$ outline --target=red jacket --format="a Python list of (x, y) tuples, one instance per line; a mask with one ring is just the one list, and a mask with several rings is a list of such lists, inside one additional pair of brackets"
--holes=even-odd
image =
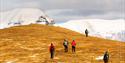
[(71, 45), (74, 46), (76, 46), (76, 42), (73, 40)]
[(55, 48), (53, 44), (51, 44), (49, 50), (50, 52), (55, 50)]

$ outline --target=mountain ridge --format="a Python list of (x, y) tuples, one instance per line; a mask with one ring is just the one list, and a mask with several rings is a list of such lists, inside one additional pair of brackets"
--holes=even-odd
[[(71, 20), (66, 22), (66, 23), (64, 22), (63, 24), (57, 23), (55, 24), (60, 26), (62, 27), (76, 31), (80, 33), (84, 34), (84, 32), (85, 28), (89, 29), (90, 34), (89, 32), (89, 34), (92, 36), (101, 37), (106, 39), (117, 40), (125, 42), (124, 36), (125, 34), (121, 34), (124, 33), (125, 33), (124, 30), (125, 32), (124, 26), (125, 28), (125, 20), (123, 19), (108, 20), (100, 19), (82, 19), (78, 20)], [(2, 29), (14, 26), (19, 26), (20, 24), (18, 23), (21, 23), (21, 25), (28, 25), (32, 23), (36, 23), (41, 15), (42, 16), (43, 16), (47, 18), (47, 21), (51, 22), (50, 21), (54, 19), (49, 18), (45, 13), (45, 12), (37, 8), (18, 8), (8, 11), (4, 12), (0, 12), (0, 29)], [(45, 22), (41, 23), (38, 24), (45, 24)], [(59, 21), (54, 21), (57, 22)]]

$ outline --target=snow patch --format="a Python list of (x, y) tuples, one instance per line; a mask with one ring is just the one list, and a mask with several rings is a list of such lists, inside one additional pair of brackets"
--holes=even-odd
[(5, 63), (14, 63), (14, 61), (8, 61)]
[(95, 58), (97, 60), (103, 60), (103, 56), (97, 56), (99, 57)]
[(29, 56), (30, 57), (35, 57), (39, 55), (40, 54), (36, 54)]

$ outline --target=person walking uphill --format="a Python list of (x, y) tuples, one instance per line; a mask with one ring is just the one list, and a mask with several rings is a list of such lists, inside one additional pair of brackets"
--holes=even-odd
[(50, 48), (50, 54), (51, 54), (50, 58), (53, 59), (54, 58), (55, 46), (54, 47), (53, 43), (51, 43)]
[(68, 52), (68, 42), (65, 38), (63, 43), (65, 52)]
[(88, 33), (89, 33), (87, 29), (85, 31), (86, 37), (88, 37)]
[(106, 51), (103, 58), (104, 63), (108, 63), (109, 57), (108, 51)]
[(75, 45), (76, 47), (76, 43), (74, 39), (71, 44), (72, 46), (72, 52), (75, 52), (76, 51), (75, 47), (76, 49)]

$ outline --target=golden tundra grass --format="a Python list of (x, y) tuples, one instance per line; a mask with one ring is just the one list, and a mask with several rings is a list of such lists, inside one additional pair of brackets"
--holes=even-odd
[[(101, 60), (96, 60), (95, 58), (99, 57), (97, 56), (102, 56), (106, 50), (108, 50), (110, 55), (110, 58), (109, 63), (125, 63), (125, 43), (116, 41), (109, 40), (97, 38), (98, 37), (87, 37), (87, 38), (83, 35), (73, 31), (66, 29), (58, 27), (41, 25), (31, 24), (33, 25), (18, 26), (5, 29), (0, 30), (0, 63), (103, 63), (103, 61)], [(73, 39), (75, 39), (77, 43), (76, 49), (76, 53), (72, 53), (71, 50), (71, 45), (70, 43), (69, 46), (69, 51), (68, 53), (64, 53), (63, 46), (62, 44), (64, 39), (68, 39), (71, 44), (72, 38)], [(56, 48), (55, 57), (52, 61), (50, 58), (49, 50), (49, 46), (52, 41), (54, 43)]]

